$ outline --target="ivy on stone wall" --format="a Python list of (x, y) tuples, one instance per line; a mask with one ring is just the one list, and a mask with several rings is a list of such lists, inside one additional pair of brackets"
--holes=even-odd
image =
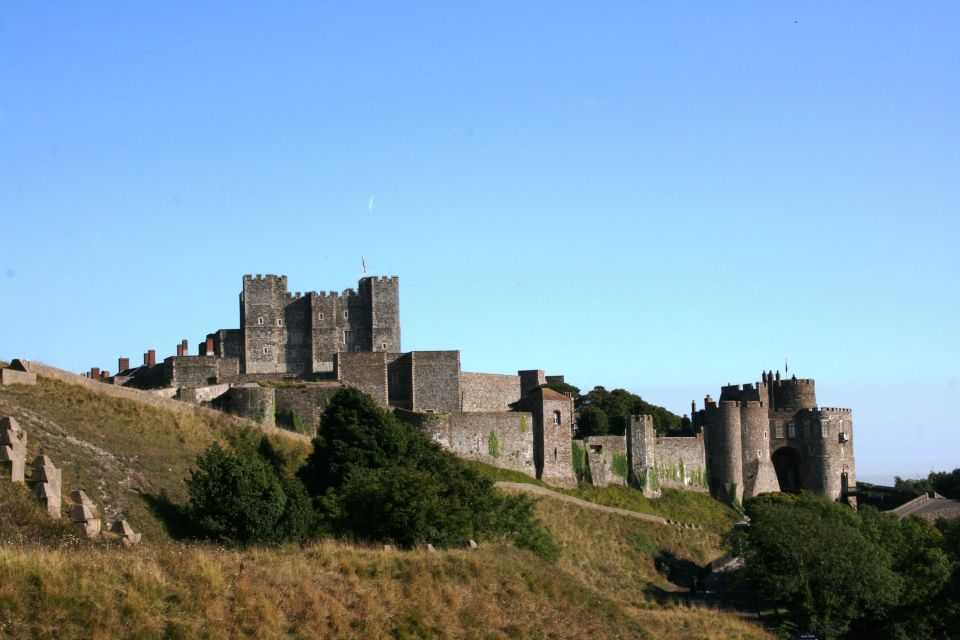
[(521, 416), (519, 422), (519, 432), (524, 434), (527, 430), (527, 424), (525, 416)]
[(496, 458), (500, 457), (500, 444), (495, 430), (491, 430), (488, 439), (488, 450), (491, 457)]
[(615, 453), (612, 458), (611, 465), (611, 469), (612, 473), (622, 478), (626, 478), (629, 470), (628, 460), (626, 454), (620, 453)]
[(582, 480), (586, 478), (588, 469), (586, 451), (585, 447), (578, 441), (572, 441), (572, 461), (573, 469), (578, 480)]

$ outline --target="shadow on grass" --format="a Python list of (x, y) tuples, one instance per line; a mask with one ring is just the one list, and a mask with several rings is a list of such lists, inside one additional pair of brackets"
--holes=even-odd
[(661, 551), (654, 559), (655, 566), (658, 572), (663, 573), (671, 583), (689, 590), (695, 589), (704, 572), (701, 566), (689, 560), (679, 559), (671, 553), (666, 551)]
[(172, 501), (162, 489), (158, 495), (148, 494), (142, 494), (145, 501), (152, 514), (156, 516), (163, 524), (166, 531), (170, 537), (176, 540), (193, 539), (200, 537), (199, 533), (185, 507)]

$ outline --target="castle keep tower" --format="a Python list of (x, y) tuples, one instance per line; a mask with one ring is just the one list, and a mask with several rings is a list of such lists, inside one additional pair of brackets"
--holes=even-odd
[(269, 275), (244, 275), (240, 302), (241, 330), (242, 334), (241, 373), (304, 373), (333, 371), (334, 353), (382, 351), (396, 353), (401, 351), (399, 316), (399, 283), (397, 277), (368, 277), (360, 279), (357, 290), (347, 289), (341, 294), (334, 292), (288, 293), (287, 277)]

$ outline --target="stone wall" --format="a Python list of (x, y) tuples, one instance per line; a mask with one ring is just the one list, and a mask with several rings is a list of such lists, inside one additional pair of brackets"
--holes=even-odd
[(459, 410), (460, 396), (460, 356), (459, 351), (411, 351), (413, 373), (412, 378), (412, 410), (417, 411), (435, 410), (451, 412)]
[(9, 368), (0, 369), (0, 384), (5, 385), (19, 384), (32, 385), (36, 385), (36, 375), (32, 373)]
[(325, 383), (316, 385), (308, 385), (301, 387), (279, 387), (275, 389), (275, 405), (278, 416), (285, 418), (289, 417), (291, 411), (295, 412), (310, 431), (310, 435), (315, 435), (329, 399), (343, 386), (337, 383)]
[(275, 427), (275, 389), (268, 387), (261, 387), (255, 383), (247, 383), (240, 386), (232, 387), (213, 402), (213, 406), (220, 410), (255, 422), (270, 427)]
[(334, 355), (334, 373), (337, 380), (354, 387), (371, 396), (380, 406), (385, 407), (389, 406), (387, 365), (387, 354), (383, 352), (341, 352)]
[(220, 363), (223, 359), (212, 356), (175, 356), (164, 359), (164, 364), (171, 370), (170, 382), (174, 387), (188, 388), (208, 386), (220, 382)]
[(482, 412), (424, 413), (395, 409), (395, 415), (403, 421), (416, 426), (442, 446), (460, 457), (479, 461), (501, 468), (515, 470), (536, 478), (536, 467), (534, 463), (533, 434), (533, 415), (528, 412)]
[(588, 466), (592, 484), (598, 487), (604, 487), (610, 485), (627, 485), (629, 470), (627, 450), (627, 438), (623, 436), (590, 436), (585, 439), (583, 444), (586, 450)]
[(460, 372), (461, 410), (465, 412), (508, 411), (510, 404), (517, 402), (520, 398), (521, 383), (519, 375), (508, 375)]
[(660, 486), (699, 491), (707, 491), (707, 476), (703, 436), (699, 434), (697, 436), (663, 437), (659, 436), (655, 437), (654, 457)]
[(536, 468), (534, 462), (533, 415), (527, 412), (510, 412), (464, 413), (458, 412), (451, 414), (450, 448), (459, 455), (495, 466), (522, 472), (536, 478)]
[(227, 383), (212, 385), (203, 387), (187, 388), (182, 388), (178, 390), (176, 398), (183, 402), (188, 402), (194, 404), (200, 404), (206, 402), (211, 402), (228, 391), (231, 385)]
[(404, 354), (388, 354), (388, 385), (389, 405), (412, 410), (412, 392), (413, 374), (412, 353)]

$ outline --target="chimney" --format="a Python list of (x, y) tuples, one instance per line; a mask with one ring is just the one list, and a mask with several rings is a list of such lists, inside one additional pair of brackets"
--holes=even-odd
[(208, 335), (206, 339), (205, 350), (205, 355), (211, 356), (215, 355), (214, 342), (214, 338), (212, 335)]
[(118, 372), (126, 371), (130, 368), (129, 359), (130, 358), (122, 357), (118, 359)]
[(145, 352), (143, 355), (143, 366), (147, 367), (150, 366), (149, 357), (149, 352)]
[(153, 348), (148, 351), (148, 366), (156, 366), (156, 352)]
[(100, 373), (100, 378), (103, 379), (108, 379), (110, 376), (110, 372), (106, 370), (105, 370)]
[(182, 350), (181, 356), (185, 356), (189, 355), (188, 342), (185, 338), (181, 344), (181, 352)]
[(90, 371), (89, 376), (92, 379), (96, 379), (100, 377), (100, 372), (99, 368), (95, 367), (91, 367)]
[(180, 357), (184, 355), (183, 352), (183, 348), (182, 344), (178, 344), (176, 347), (176, 353), (177, 357)]

